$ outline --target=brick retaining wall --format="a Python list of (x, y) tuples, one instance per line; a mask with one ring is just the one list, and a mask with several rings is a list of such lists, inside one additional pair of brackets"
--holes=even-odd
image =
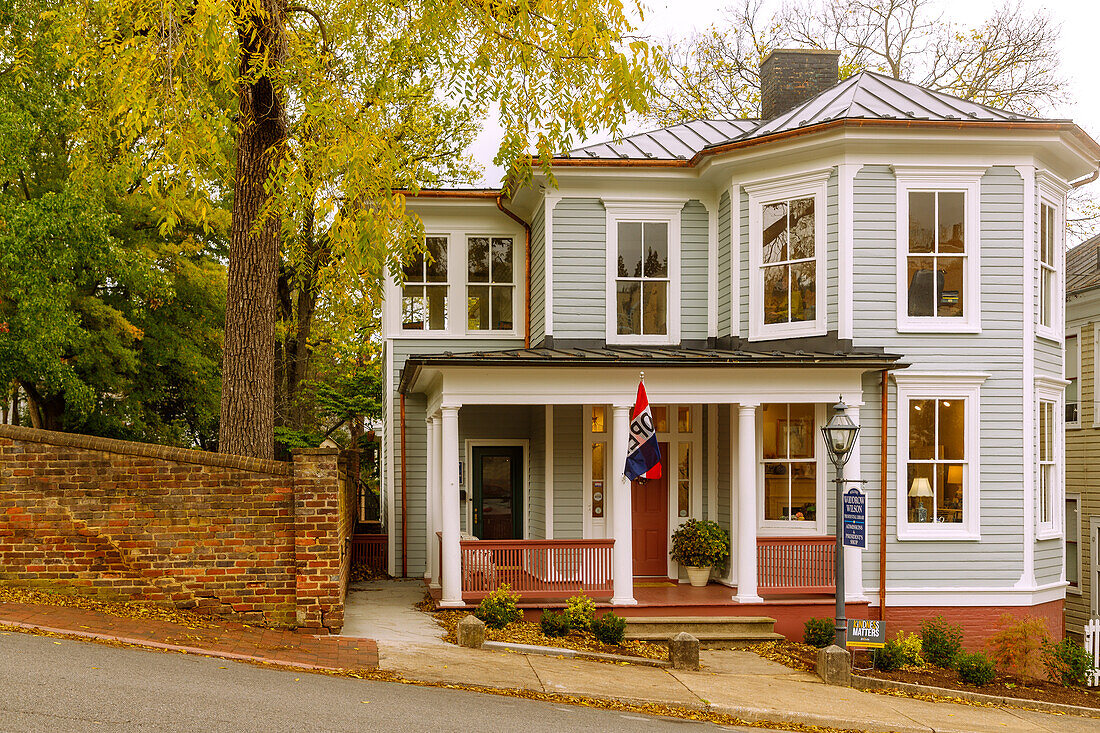
[(65, 586), (106, 597), (139, 599), (283, 624), (321, 633), (338, 632), (343, 622), (343, 576), (346, 559), (339, 517), (341, 506), (336, 449), (301, 451), (288, 463), (0, 425), (0, 579), (16, 583)]

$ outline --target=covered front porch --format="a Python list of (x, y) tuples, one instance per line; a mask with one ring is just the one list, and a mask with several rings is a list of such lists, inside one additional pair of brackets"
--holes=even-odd
[[(881, 354), (796, 354), (671, 350), (540, 350), (414, 357), (402, 373), (401, 390), (425, 395), (425, 577), (442, 607), (468, 607), (505, 583), (521, 595), (524, 605), (546, 607), (583, 593), (625, 615), (653, 612), (682, 615), (758, 614), (788, 607), (831, 603), (836, 562), (830, 474), (818, 429), (838, 397), (857, 407), (863, 403), (862, 375), (894, 362)], [(730, 532), (731, 560), (726, 568), (712, 572), (710, 585), (695, 589), (682, 582), (682, 569), (667, 556), (672, 532), (690, 518), (714, 520)], [(642, 485), (623, 478), (630, 411), (642, 367), (662, 450), (664, 479)], [(862, 552), (846, 549), (845, 572), (848, 601), (863, 604)], [(859, 466), (858, 448), (849, 466)]]

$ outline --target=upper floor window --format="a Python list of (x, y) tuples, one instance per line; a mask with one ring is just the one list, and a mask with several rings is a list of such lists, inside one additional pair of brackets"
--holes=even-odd
[(1068, 383), (1065, 388), (1064, 394), (1065, 404), (1065, 420), (1067, 427), (1080, 427), (1079, 400), (1079, 383), (1080, 361), (1079, 338), (1078, 333), (1066, 335), (1065, 339), (1064, 360), (1065, 378)]
[(664, 335), (668, 333), (668, 297), (669, 279), (668, 256), (668, 224), (664, 222), (635, 222), (619, 221), (617, 228), (616, 314), (616, 332), (620, 335)]
[(448, 238), (441, 236), (427, 236), (424, 251), (418, 252), (415, 258), (403, 267), (404, 282), (401, 301), (402, 328), (408, 330), (445, 330), (447, 326), (448, 262), (447, 255)]
[(475, 236), (467, 239), (468, 264), (467, 275), (467, 329), (471, 331), (491, 330), (498, 331), (510, 331), (514, 329), (514, 240), (510, 237)]
[(980, 172), (945, 171), (941, 173), (927, 172), (911, 173), (904, 169), (896, 170), (898, 185), (898, 331), (934, 332), (976, 332), (980, 330), (980, 251), (978, 213)]
[(1040, 226), (1039, 237), (1040, 259), (1040, 271), (1039, 324), (1042, 328), (1053, 329), (1055, 312), (1058, 305), (1056, 299), (1062, 296), (1057, 286), (1056, 241), (1056, 225), (1055, 208), (1044, 201), (1040, 206)]

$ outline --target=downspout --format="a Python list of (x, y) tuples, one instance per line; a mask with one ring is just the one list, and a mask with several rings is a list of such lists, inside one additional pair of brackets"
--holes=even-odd
[(1098, 167), (1093, 173), (1086, 177), (1072, 182), (1069, 184), (1071, 188), (1077, 188), (1095, 181), (1100, 177), (1100, 167)]
[(495, 202), (499, 210), (523, 227), (525, 232), (525, 319), (524, 348), (530, 348), (531, 344), (531, 229), (529, 224), (504, 206), (503, 197), (498, 195)]
[(886, 572), (887, 552), (886, 548), (887, 534), (887, 499), (888, 495), (887, 484), (888, 402), (888, 381), (889, 369), (883, 369), (881, 383), (880, 456), (880, 526), (879, 549), (879, 589), (878, 593), (879, 607), (879, 621), (885, 621), (886, 587)]
[(407, 473), (406, 450), (406, 425), (405, 392), (400, 392), (400, 418), (401, 470), (401, 528), (402, 550), (402, 578), (407, 577), (407, 563), (408, 559), (407, 546)]

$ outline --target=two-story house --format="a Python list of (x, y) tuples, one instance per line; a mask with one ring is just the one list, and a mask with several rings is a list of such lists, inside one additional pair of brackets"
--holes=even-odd
[[(572, 151), (553, 160), (556, 188), (540, 177), (506, 201), (494, 190), (423, 191), (408, 204), (424, 220), (427, 256), (408, 264), (387, 290), (384, 313), (387, 386), (383, 445), (392, 573), (428, 578), (444, 607), (463, 606), (505, 581), (531, 601), (550, 601), (584, 590), (626, 614), (769, 615), (789, 634), (806, 616), (832, 616), (834, 541), (832, 474), (820, 432), (839, 397), (852, 407), (862, 430), (845, 478), (866, 481), (867, 547), (844, 549), (848, 614), (878, 616), (899, 627), (941, 611), (980, 633), (1006, 606), (1042, 615), (1060, 632), (1064, 596), (1061, 461), (1063, 395), (1061, 282), (1064, 197), (1072, 183), (1096, 172), (1100, 146), (1074, 124), (1003, 112), (866, 71), (839, 83), (835, 51), (775, 51), (762, 64), (762, 120), (698, 120)], [(731, 562), (705, 589), (684, 588), (668, 552), (671, 532), (690, 517), (716, 520), (731, 532)], [(664, 460), (663, 480), (631, 485), (623, 478), (629, 415), (643, 371)]]

